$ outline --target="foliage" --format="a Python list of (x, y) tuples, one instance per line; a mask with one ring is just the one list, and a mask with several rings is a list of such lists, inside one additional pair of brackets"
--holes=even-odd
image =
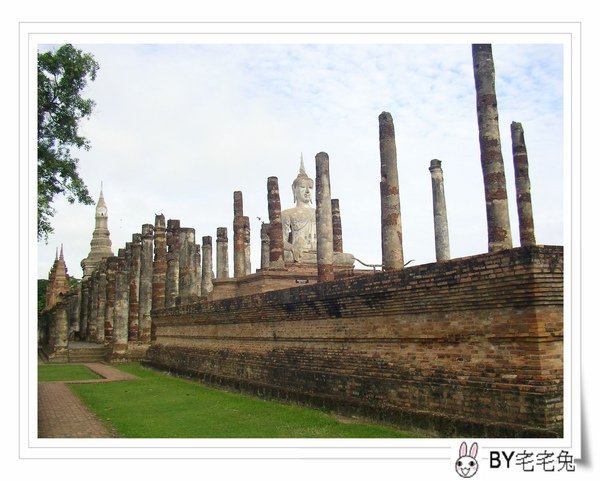
[(38, 314), (42, 312), (45, 308), (47, 288), (49, 283), (48, 279), (38, 279)]
[(139, 377), (140, 380), (107, 383), (70, 385), (72, 389), (77, 393), (99, 418), (111, 424), (123, 437), (132, 438), (334, 438), (342, 437), (365, 438), (418, 437), (414, 434), (403, 432), (391, 427), (356, 422), (352, 420), (342, 422), (331, 415), (319, 410), (281, 402), (269, 401), (254, 397), (210, 388), (196, 382), (158, 373), (133, 364), (117, 367)]
[(67, 364), (63, 365), (57, 364), (53, 365), (47, 364), (38, 366), (38, 382), (59, 381), (90, 380), (95, 379), (101, 379), (101, 377), (84, 366), (76, 364)]
[(85, 184), (80, 177), (77, 169), (78, 159), (73, 156), (71, 148), (90, 150), (90, 142), (78, 133), (79, 125), (82, 118), (89, 118), (95, 105), (94, 100), (82, 98), (81, 94), (88, 80), (94, 81), (99, 66), (92, 55), (67, 44), (55, 50), (42, 53), (38, 52), (38, 239), (48, 239), (48, 235), (52, 233), (51, 219), (55, 212), (52, 203), (55, 196), (59, 194), (66, 195), (68, 202), (72, 204), (76, 201), (88, 205), (93, 203)]

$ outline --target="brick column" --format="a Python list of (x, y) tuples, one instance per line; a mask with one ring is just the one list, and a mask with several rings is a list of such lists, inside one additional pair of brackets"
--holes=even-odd
[(140, 270), (139, 310), (139, 339), (143, 342), (150, 342), (151, 322), (152, 296), (153, 256), (153, 225), (145, 223), (142, 227)]
[(129, 247), (130, 255), (129, 264), (129, 317), (128, 326), (129, 332), (128, 337), (129, 341), (137, 341), (139, 337), (139, 306), (140, 286), (142, 237), (139, 233), (132, 234), (132, 241)]
[(495, 72), (491, 44), (473, 44), (472, 48), (477, 104), (477, 112), (479, 131), (479, 137), (486, 203), (486, 208), (488, 232), (488, 251), (492, 252), (512, 248), (512, 242), (510, 226), (504, 166), (499, 132), (497, 102), (495, 88)]
[(234, 191), (234, 218), (233, 222), (234, 240), (234, 277), (238, 278), (246, 276), (246, 261), (245, 257), (246, 249), (245, 223), (243, 217), (243, 201), (242, 192), (238, 191)]
[(431, 174), (433, 202), (434, 225), (436, 260), (439, 261), (450, 260), (449, 236), (444, 188), (443, 173), (440, 160), (434, 159), (431, 160), (429, 169)]
[(223, 279), (229, 277), (228, 268), (228, 244), (227, 227), (217, 227), (216, 246), (216, 279)]
[(117, 261), (117, 269), (115, 275), (115, 295), (114, 318), (112, 346), (113, 354), (123, 354), (127, 351), (128, 333), (129, 275), (129, 271), (125, 255), (125, 249), (119, 249)]
[(270, 242), (269, 237), (270, 223), (262, 223), (261, 226), (261, 270), (269, 269)]
[(114, 330), (115, 307), (116, 291), (116, 273), (118, 269), (118, 257), (114, 256), (106, 258), (107, 266), (106, 274), (107, 278), (106, 295), (106, 301), (104, 332), (105, 342), (112, 342)]
[(339, 199), (331, 199), (332, 218), (333, 240), (333, 249), (334, 253), (343, 253), (343, 244), (342, 227), (340, 210), (339, 203)]
[(202, 236), (202, 268), (201, 291), (201, 296), (208, 296), (213, 289), (213, 284), (212, 279), (213, 275), (212, 268), (212, 236)]
[(517, 205), (519, 224), (520, 242), (521, 246), (534, 245), (536, 244), (534, 228), (534, 223), (531, 199), (528, 158), (522, 125), (517, 122), (512, 122), (511, 127), (512, 147), (517, 199)]
[(165, 307), (172, 307), (176, 305), (176, 299), (179, 294), (179, 275), (180, 261), (179, 256), (180, 242), (179, 238), (180, 220), (169, 219), (167, 223), (167, 228), (166, 237), (168, 250), (166, 256), (167, 265), (165, 281)]
[(319, 282), (329, 281), (334, 279), (333, 266), (333, 236), (332, 213), (331, 193), (329, 171), (329, 160), (328, 156), (325, 152), (321, 152), (316, 155), (316, 217), (317, 239), (317, 257), (318, 279)]
[(87, 339), (94, 342), (97, 340), (98, 322), (98, 272), (95, 268), (90, 277), (90, 298), (88, 316), (88, 326)]
[(106, 305), (107, 291), (107, 266), (106, 259), (103, 259), (98, 265), (97, 269), (98, 273), (98, 301), (97, 318), (96, 341), (100, 343), (104, 342), (105, 336)]
[(278, 177), (271, 176), (267, 179), (269, 224), (270, 225), (269, 232), (270, 245), (269, 260), (269, 268), (280, 269), (285, 268), (283, 241), (283, 229), (281, 219), (281, 206), (278, 183)]
[(81, 285), (80, 312), (80, 317), (79, 336), (81, 340), (85, 340), (87, 338), (88, 318), (89, 291), (89, 285), (90, 281), (89, 277), (82, 279)]
[(180, 242), (179, 257), (179, 301), (181, 305), (189, 304), (195, 301), (195, 285), (197, 281), (195, 277), (196, 273), (195, 254), (196, 254), (195, 243), (195, 230), (192, 228), (181, 228), (179, 238)]
[(243, 216), (244, 236), (244, 249), (245, 271), (245, 275), (249, 275), (252, 273), (251, 262), (251, 241), (250, 222), (248, 216)]
[(160, 214), (155, 216), (154, 241), (154, 254), (152, 280), (152, 310), (157, 309), (161, 309), (165, 307), (165, 293), (166, 271), (166, 227), (164, 215)]
[(395, 136), (395, 131), (392, 116), (387, 112), (382, 112), (379, 116), (379, 137), (381, 168), (381, 180), (380, 184), (381, 208), (382, 262), (383, 270), (398, 270), (404, 268), (401, 217)]

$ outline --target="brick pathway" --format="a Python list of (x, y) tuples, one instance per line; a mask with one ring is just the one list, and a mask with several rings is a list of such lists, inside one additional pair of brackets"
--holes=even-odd
[(82, 402), (77, 396), (73, 394), (67, 384), (76, 383), (99, 383), (121, 381), (137, 379), (137, 377), (107, 365), (98, 363), (83, 364), (91, 370), (103, 377), (103, 379), (79, 381), (51, 382), (38, 382), (38, 438), (103, 438), (116, 437)]

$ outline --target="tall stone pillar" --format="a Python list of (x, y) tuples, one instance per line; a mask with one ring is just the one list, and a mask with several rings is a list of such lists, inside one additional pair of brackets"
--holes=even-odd
[(510, 225), (504, 166), (501, 148), (495, 87), (495, 72), (491, 44), (473, 44), (472, 48), (477, 104), (477, 111), (481, 157), (481, 163), (483, 172), (488, 232), (488, 251), (492, 252), (512, 248), (512, 241)]
[(242, 192), (238, 191), (234, 191), (234, 218), (233, 222), (234, 238), (234, 277), (238, 278), (246, 276), (246, 260), (245, 256), (246, 252), (246, 245), (245, 224), (243, 216), (243, 201)]
[(269, 235), (270, 227), (270, 223), (262, 223), (261, 226), (261, 270), (265, 270), (269, 268), (270, 243)]
[(216, 248), (216, 279), (223, 279), (229, 277), (228, 264), (228, 244), (227, 227), (217, 227)]
[(54, 353), (64, 351), (68, 348), (68, 333), (69, 327), (67, 306), (65, 302), (59, 300), (56, 304), (53, 310), (53, 320), (54, 327), (53, 331), (54, 335)]
[(511, 127), (512, 147), (517, 199), (517, 205), (519, 224), (520, 242), (521, 246), (534, 245), (536, 244), (534, 228), (534, 223), (531, 199), (530, 183), (528, 162), (528, 158), (522, 125), (517, 122), (512, 122)]
[(251, 262), (251, 240), (250, 221), (248, 216), (243, 216), (244, 234), (244, 249), (245, 271), (245, 275), (249, 275), (252, 273)]
[(90, 298), (88, 318), (88, 328), (87, 339), (91, 341), (95, 342), (97, 338), (98, 324), (98, 271), (96, 267), (90, 277)]
[(180, 220), (169, 219), (167, 223), (167, 230), (166, 237), (168, 250), (166, 256), (167, 265), (165, 283), (165, 307), (172, 307), (176, 305), (176, 299), (179, 294), (179, 275), (180, 261), (179, 256), (180, 242), (179, 238), (180, 234)]
[(154, 241), (154, 254), (152, 278), (152, 310), (165, 308), (165, 288), (167, 264), (166, 257), (166, 227), (164, 215), (160, 214), (155, 216)]
[(267, 179), (267, 188), (268, 192), (267, 197), (268, 203), (269, 225), (270, 225), (269, 232), (270, 251), (269, 254), (269, 268), (274, 269), (285, 269), (284, 255), (283, 230), (281, 215), (281, 206), (278, 182), (278, 177), (272, 176)]
[(196, 266), (195, 257), (196, 253), (195, 232), (194, 228), (181, 228), (179, 237), (180, 241), (179, 260), (179, 301), (181, 305), (185, 305), (195, 301), (195, 286), (198, 281), (196, 279)]
[(213, 276), (212, 267), (212, 236), (202, 236), (202, 268), (201, 291), (201, 296), (206, 296), (212, 292), (213, 288), (213, 284), (212, 280)]
[(132, 242), (128, 243), (129, 255), (129, 309), (128, 332), (128, 341), (137, 341), (139, 337), (139, 304), (140, 286), (141, 264), (141, 247), (142, 236), (138, 233), (132, 234)]
[(343, 253), (343, 244), (342, 227), (340, 210), (339, 203), (339, 199), (331, 199), (332, 218), (333, 238), (333, 249), (334, 253)]
[(325, 152), (321, 152), (316, 155), (316, 217), (317, 239), (317, 258), (318, 280), (320, 282), (334, 280), (333, 263), (333, 236), (332, 213), (331, 193), (329, 171), (329, 160), (328, 156)]
[(129, 271), (125, 255), (125, 249), (119, 249), (117, 260), (117, 267), (115, 275), (115, 294), (114, 317), (112, 346), (113, 354), (120, 355), (126, 353), (127, 349), (128, 335), (129, 301)]
[(105, 257), (98, 265), (98, 303), (97, 316), (96, 342), (103, 343), (105, 338), (106, 303), (107, 295), (107, 263)]
[(429, 169), (431, 174), (433, 202), (434, 224), (435, 241), (436, 259), (438, 262), (450, 259), (449, 236), (444, 188), (443, 173), (440, 160), (435, 159), (431, 160)]
[(88, 277), (82, 279), (81, 284), (81, 293), (80, 314), (79, 338), (84, 341), (87, 337), (88, 319), (89, 290), (90, 278)]
[(195, 244), (195, 278), (196, 280), (194, 288), (194, 293), (197, 297), (201, 295), (201, 287), (202, 265), (202, 260), (201, 247), (199, 244)]
[(383, 270), (398, 270), (404, 268), (403, 253), (403, 247), (399, 189), (395, 135), (395, 131), (392, 116), (387, 112), (382, 112), (379, 116), (379, 137), (381, 168), (381, 180), (380, 184), (381, 206), (382, 261)]
[(145, 223), (142, 227), (140, 270), (139, 310), (139, 323), (140, 341), (146, 343), (150, 341), (151, 323), (152, 296), (153, 244), (153, 225)]
[(115, 315), (116, 283), (116, 275), (119, 265), (118, 256), (111, 256), (106, 259), (107, 270), (106, 271), (106, 278), (107, 282), (106, 289), (106, 298), (105, 321), (104, 328), (105, 334), (105, 342), (111, 343), (113, 339)]

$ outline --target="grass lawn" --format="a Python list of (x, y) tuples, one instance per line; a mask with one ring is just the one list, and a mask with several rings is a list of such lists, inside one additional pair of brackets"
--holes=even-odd
[(54, 364), (56, 365), (46, 364), (38, 366), (38, 381), (42, 382), (49, 381), (69, 381), (82, 380), (101, 379), (101, 377), (82, 365), (72, 364)]
[(96, 414), (99, 418), (111, 424), (122, 437), (133, 438), (340, 438), (375, 438), (419, 437), (415, 434), (400, 431), (390, 427), (354, 422), (343, 422), (322, 411), (290, 404), (264, 400), (251, 396), (209, 388), (196, 382), (162, 374), (142, 367), (136, 363), (118, 367), (141, 378), (138, 380), (96, 384), (76, 384), (70, 386)]

